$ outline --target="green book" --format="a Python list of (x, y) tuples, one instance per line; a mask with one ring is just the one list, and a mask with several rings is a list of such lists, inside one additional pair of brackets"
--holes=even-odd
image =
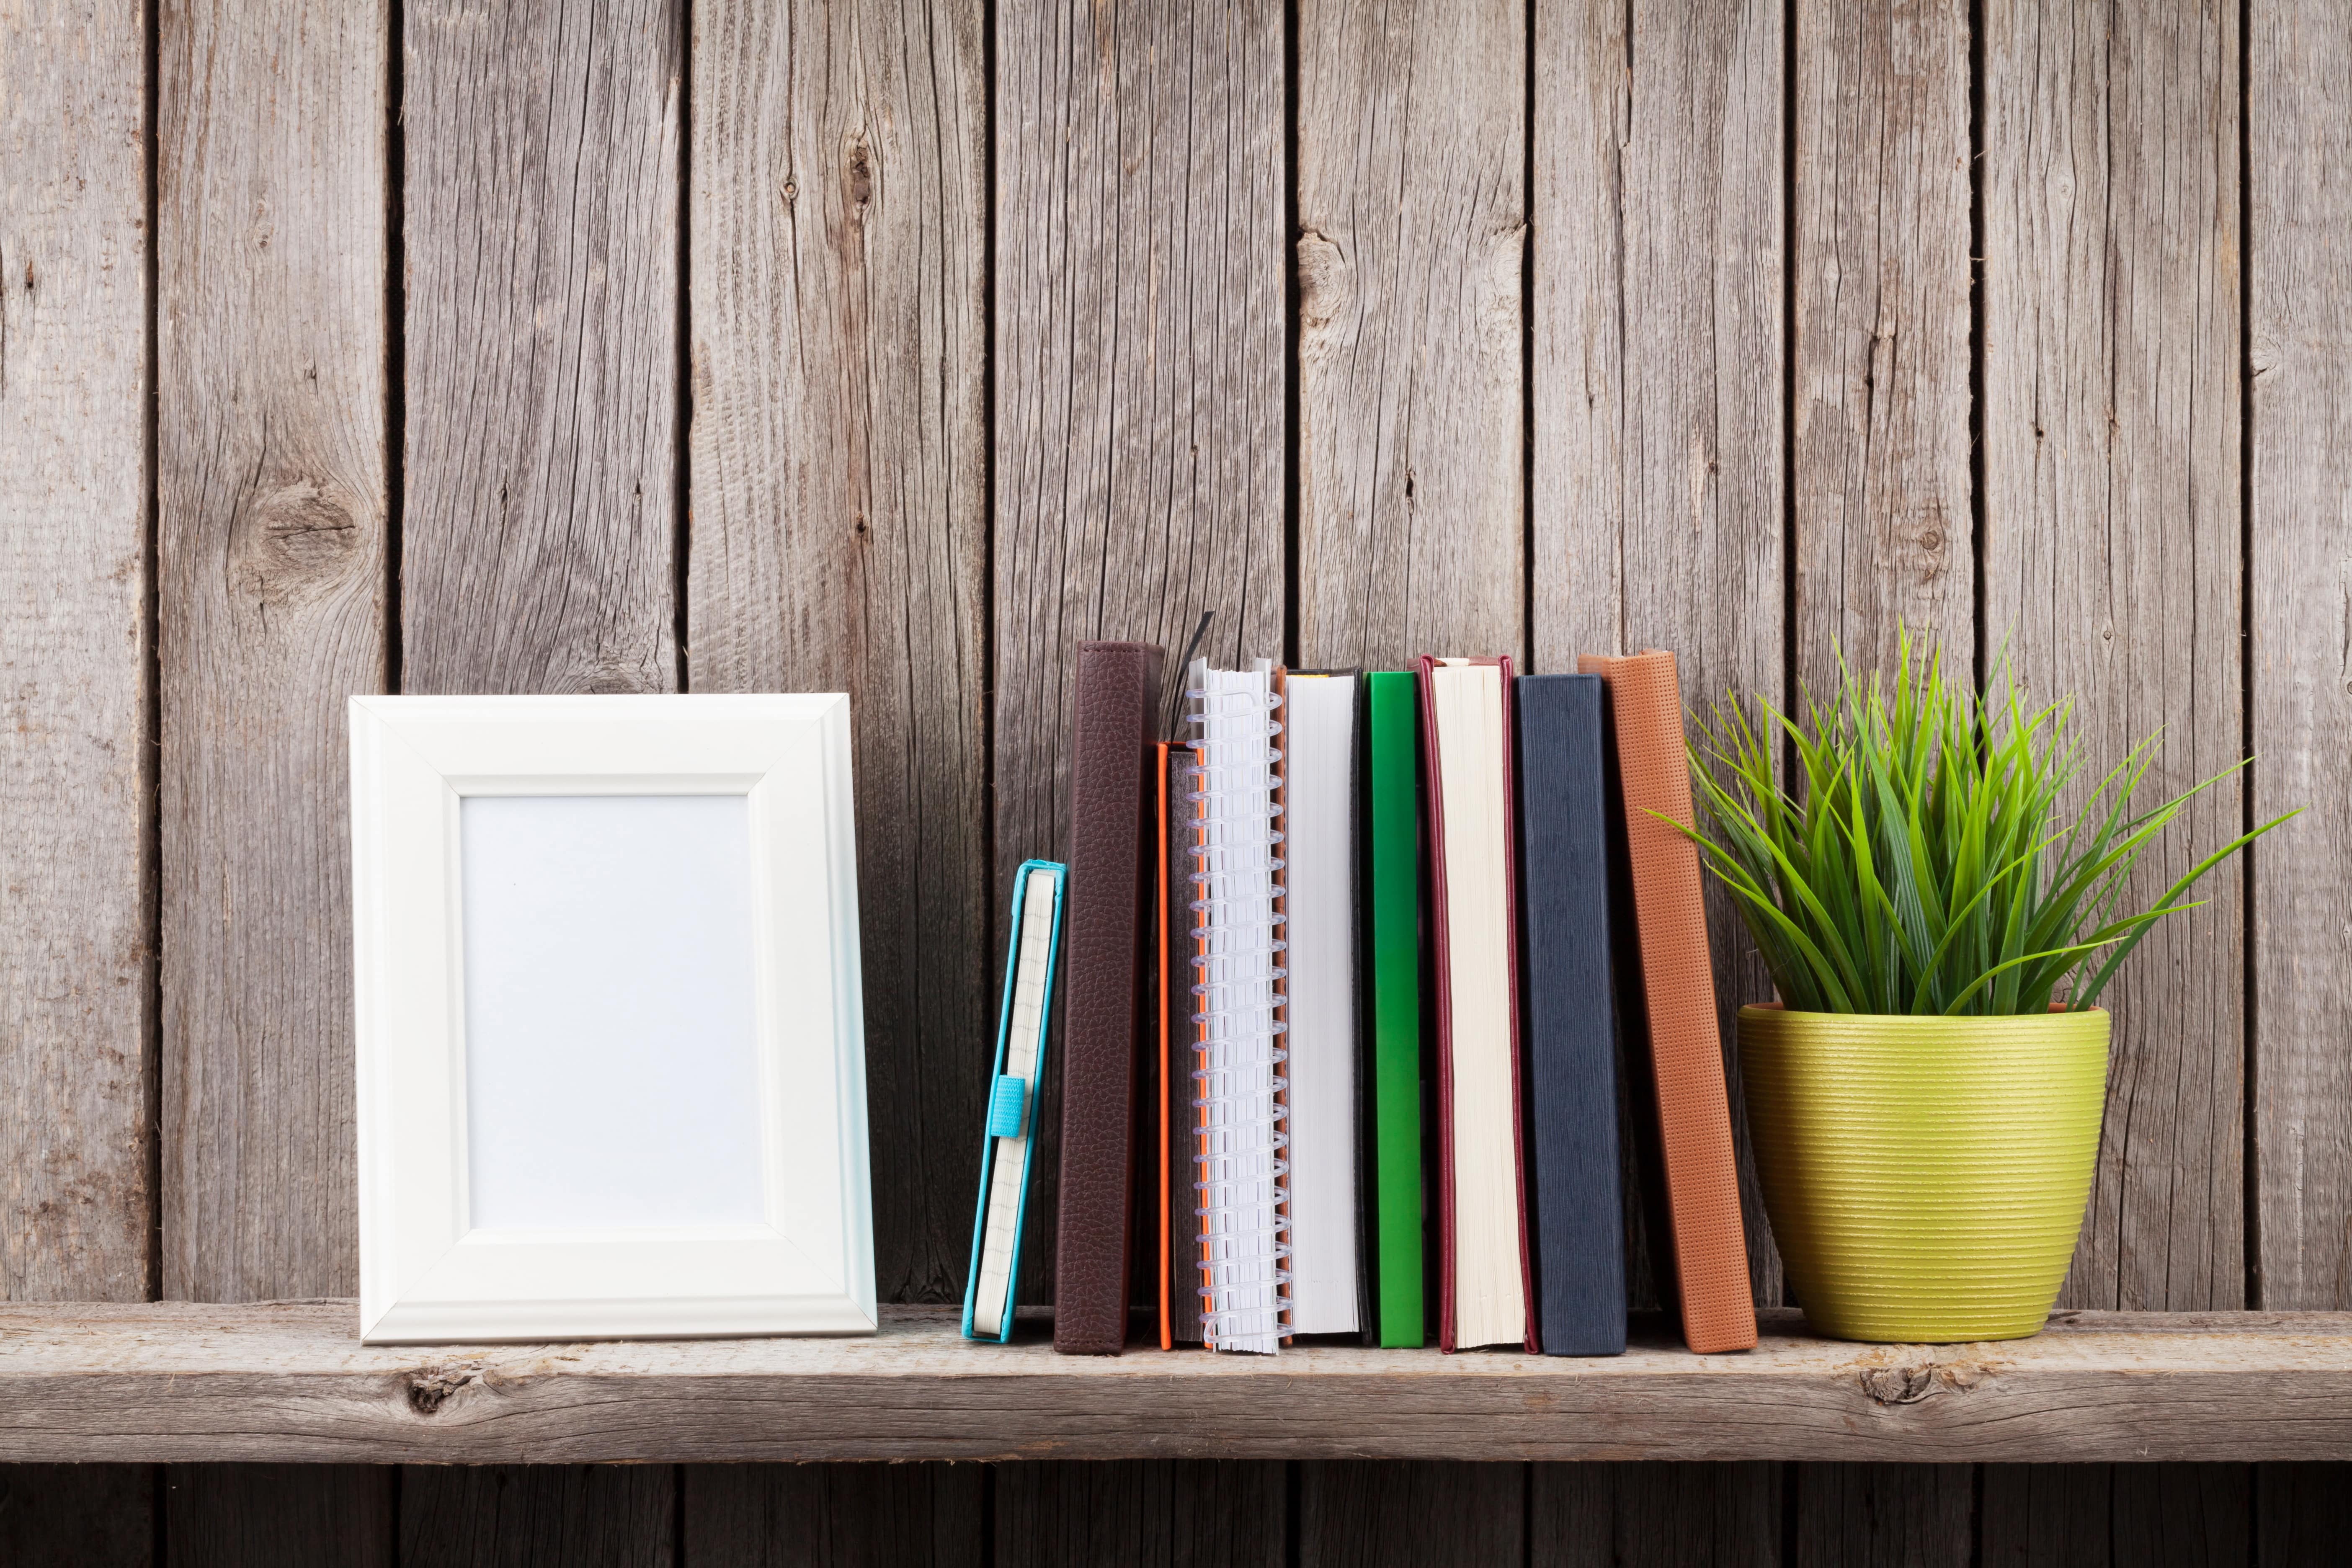
[(1365, 845), (1370, 989), (1369, 1026), (1372, 1182), (1370, 1185), (1377, 1342), (1384, 1347), (1425, 1344), (1422, 1076), (1421, 890), (1418, 824), (1420, 725), (1417, 676), (1411, 672), (1376, 672), (1366, 675)]

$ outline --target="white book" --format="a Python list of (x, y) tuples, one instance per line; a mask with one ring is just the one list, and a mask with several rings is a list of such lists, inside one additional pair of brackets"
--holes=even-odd
[(1510, 968), (1515, 921), (1511, 901), (1504, 672), (1496, 663), (1445, 658), (1431, 671), (1438, 818), (1434, 835), (1443, 859), (1445, 972), (1440, 978), (1450, 1011), (1451, 1127), (1454, 1348), (1524, 1343), (1526, 1334), (1521, 1215), (1515, 1125), (1514, 998)]
[(1273, 1353), (1288, 1330), (1282, 1021), (1281, 806), (1278, 773), (1279, 678), (1266, 660), (1248, 671), (1213, 671), (1196, 660), (1187, 681), (1201, 768), (1202, 809), (1195, 886), (1202, 904), (1202, 955), (1194, 961), (1202, 1028), (1202, 1064), (1195, 1074), (1202, 1145), (1197, 1185), (1203, 1225), (1203, 1338), (1211, 1349)]
[(1299, 1333), (1356, 1333), (1360, 1328), (1357, 1184), (1358, 1091), (1357, 859), (1355, 837), (1357, 679), (1354, 675), (1291, 674), (1285, 680), (1285, 880), (1292, 1331)]

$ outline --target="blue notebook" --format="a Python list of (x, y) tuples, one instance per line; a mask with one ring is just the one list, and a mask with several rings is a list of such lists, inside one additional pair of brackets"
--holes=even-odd
[(1621, 1354), (1627, 1341), (1608, 868), (1608, 829), (1601, 679), (1593, 675), (1523, 676), (1515, 683), (1520, 846), (1522, 1029), (1528, 1223), (1541, 1349), (1550, 1354)]
[(1057, 863), (1029, 859), (1016, 872), (1010, 919), (1006, 978), (985, 1121), (979, 1200), (962, 1323), (965, 1337), (1002, 1342), (1011, 1338), (1016, 1302), (1022, 1233), (1032, 1153), (1035, 1107), (1047, 1039), (1054, 971), (1058, 952), (1066, 867)]

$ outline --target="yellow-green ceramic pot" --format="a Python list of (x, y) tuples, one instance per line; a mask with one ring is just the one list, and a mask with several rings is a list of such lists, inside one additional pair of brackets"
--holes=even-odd
[(1766, 1207), (1793, 1292), (1816, 1332), (1850, 1341), (1942, 1342), (2027, 1337), (2042, 1327), (2068, 1268), (2084, 1215), (2101, 1129), (2110, 1019), (2103, 1009), (1997, 1018), (1848, 1015), (1791, 1012), (1776, 1006), (1744, 1006), (1738, 1029), (1747, 1110)]

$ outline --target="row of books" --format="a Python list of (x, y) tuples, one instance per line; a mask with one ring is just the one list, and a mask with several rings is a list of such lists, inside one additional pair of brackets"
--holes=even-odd
[(1168, 693), (1156, 645), (1087, 642), (1077, 656), (1069, 863), (1027, 862), (1017, 879), (964, 1329), (972, 1338), (1010, 1338), (1037, 1086), (1045, 1072), (1057, 959), (1063, 960), (1062, 1108), (1054, 1344), (1066, 1353), (1117, 1353), (1128, 1344), (1130, 1297), (1157, 1289), (1158, 1343), (1271, 1354), (1295, 1335), (1344, 1335), (1381, 1345), (1510, 1346), (1560, 1354), (1615, 1354), (1626, 1343), (1618, 1066), (1622, 1028), (1664, 1287), (1695, 1351), (1746, 1349), (1756, 1338), (1696, 853), (1673, 823), (1691, 820), (1679, 691), (1670, 653), (1583, 660), (1580, 674), (1514, 677), (1508, 659), (1429, 658), (1412, 672), (1216, 669), (1192, 660)]

